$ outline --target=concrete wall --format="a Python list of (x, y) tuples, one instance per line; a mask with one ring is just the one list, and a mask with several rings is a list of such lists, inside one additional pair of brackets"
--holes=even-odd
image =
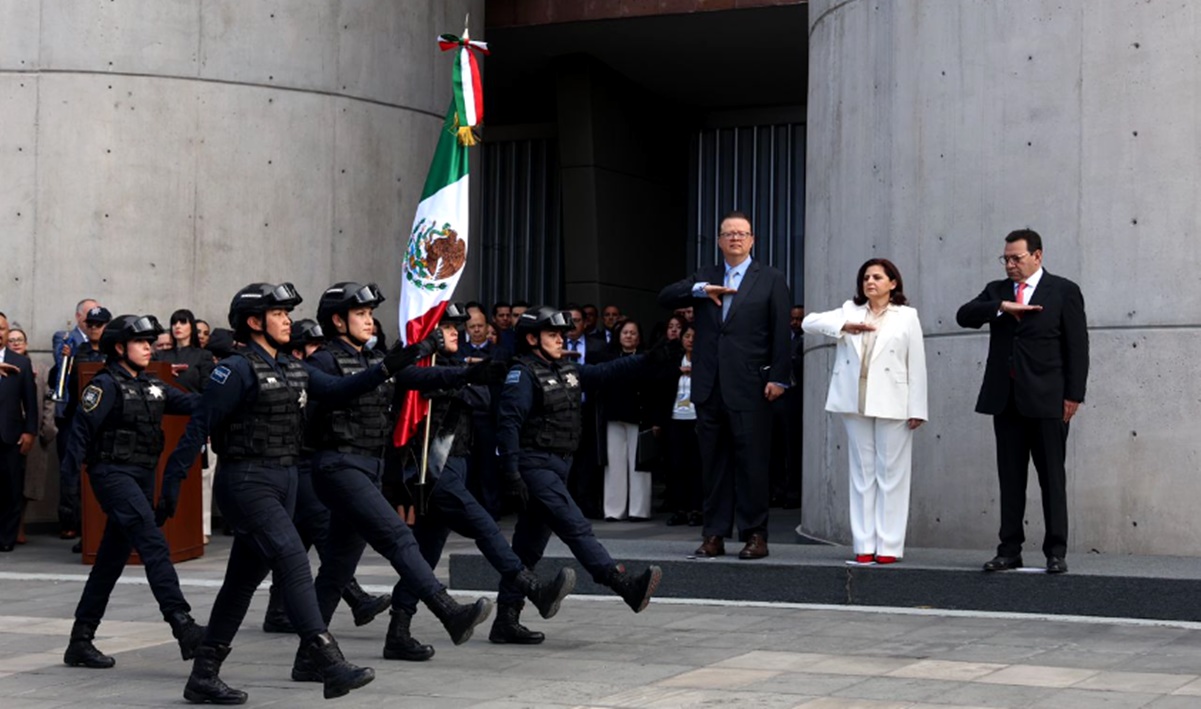
[[(928, 336), (931, 422), (916, 433), (909, 546), (980, 547), (982, 562), (995, 544), (999, 517), (991, 419), (973, 412), (987, 348), (987, 333), (959, 330), (954, 312), (992, 279), (1005, 277), (997, 260), (1006, 232), (1028, 226), (1044, 235), (1046, 269), (1077, 281), (1085, 294), (1093, 355), (1087, 400), (1072, 425), (1067, 459), (1072, 548), (1074, 552), (1196, 554), (1201, 550), (1201, 526), (1196, 523), (1201, 461), (1201, 381), (1196, 372), (1201, 281), (1195, 275), (1201, 244), (1194, 232), (1201, 216), (1201, 137), (1196, 128), (1201, 99), (1201, 8), (1193, 4), (1071, 0), (955, 0), (813, 0), (810, 7), (809, 139), (805, 302), (810, 312), (834, 308), (853, 293), (856, 269), (867, 257), (886, 256), (897, 262)], [(805, 526), (811, 534), (848, 542), (845, 432), (823, 409), (832, 351), (828, 343), (812, 337), (805, 353)], [(1031, 470), (1027, 550), (1037, 558), (1043, 532), (1038, 488)]]
[(0, 310), (25, 325), (35, 348), (48, 349), (52, 331), (64, 327), (80, 297), (93, 296), (115, 312), (153, 312), (163, 320), (177, 307), (189, 307), (216, 326), (224, 326), (231, 294), (252, 280), (293, 281), (307, 300), (299, 313), (313, 314), (320, 291), (338, 279), (379, 281), (390, 300), (381, 315), (391, 336), (397, 332), (392, 309), (399, 294), (400, 256), (450, 96), (452, 56), (438, 51), (434, 39), (441, 32), (461, 32), (468, 11), (474, 35), (482, 35), (484, 0), (328, 0), (298, 3), (227, 0), (26, 0), (0, 4)]

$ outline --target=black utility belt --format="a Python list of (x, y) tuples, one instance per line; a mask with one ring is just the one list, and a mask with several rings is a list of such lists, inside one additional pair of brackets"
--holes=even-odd
[(264, 465), (268, 466), (289, 467), (296, 465), (298, 458), (297, 456), (261, 457), (249, 458), (251, 457), (233, 457), (225, 456), (218, 459), (232, 463), (247, 463)]

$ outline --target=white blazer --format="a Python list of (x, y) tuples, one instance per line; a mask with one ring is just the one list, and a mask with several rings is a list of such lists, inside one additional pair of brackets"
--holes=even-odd
[[(890, 419), (927, 419), (927, 376), (922, 332), (917, 310), (908, 306), (889, 305), (891, 310), (876, 333), (876, 340), (868, 367), (867, 388), (863, 416)], [(867, 305), (858, 306), (848, 299), (839, 310), (808, 314), (801, 325), (805, 332), (829, 336), (838, 339), (826, 407), (826, 411), (838, 413), (858, 413), (858, 404), (863, 335), (842, 332), (844, 323), (863, 323), (867, 314)]]

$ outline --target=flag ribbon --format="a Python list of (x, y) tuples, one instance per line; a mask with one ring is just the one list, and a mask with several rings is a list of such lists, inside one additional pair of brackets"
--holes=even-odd
[(471, 40), (465, 32), (463, 38), (450, 34), (443, 34), (438, 37), (438, 43), (443, 52), (458, 49), (459, 53), (453, 77), (453, 85), (458, 139), (463, 146), (474, 146), (477, 141), (471, 128), (481, 123), (484, 109), (482, 83), (476, 53), (486, 55), (490, 53), (485, 42)]

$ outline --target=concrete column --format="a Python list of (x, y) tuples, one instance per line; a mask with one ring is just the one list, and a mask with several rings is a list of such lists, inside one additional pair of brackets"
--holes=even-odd
[[(1199, 500), (1201, 381), (1196, 375), (1201, 281), (1194, 274), (1201, 250), (1195, 231), (1201, 216), (1201, 143), (1195, 121), (1201, 100), (1200, 9), (1189, 4), (1022, 0), (1013, 1), (815, 0), (810, 3), (809, 135), (805, 304), (810, 312), (834, 308), (853, 294), (856, 269), (867, 257), (884, 256), (897, 262), (927, 334), (931, 420), (916, 436), (909, 546), (979, 547), (983, 561), (996, 542), (999, 513), (991, 418), (973, 413), (987, 349), (987, 333), (958, 329), (955, 310), (1004, 272), (996, 260), (1008, 231), (1029, 226), (1044, 235), (1046, 269), (1078, 282), (1085, 294), (1093, 355), (1087, 399), (1072, 427), (1067, 455), (1071, 542), (1073, 552), (1196, 554), (1201, 547), (1201, 527), (1194, 523)], [(846, 438), (840, 423), (823, 411), (832, 350), (829, 342), (811, 338), (805, 356), (805, 529), (818, 536), (848, 542)], [(1037, 558), (1043, 530), (1037, 482), (1031, 469), (1027, 535), (1029, 552)]]
[(297, 314), (313, 315), (320, 292), (335, 280), (377, 280), (390, 299), (379, 316), (394, 337), (402, 251), (450, 96), (452, 58), (439, 52), (433, 40), (440, 31), (460, 32), (469, 12), (474, 36), (484, 34), (484, 0), (270, 2), (126, 0), (29, 0), (0, 3), (0, 245), (0, 309), (25, 326), (43, 364), (53, 331), (65, 327), (79, 298), (91, 295), (116, 312), (151, 312), (165, 320), (175, 308), (188, 307), (215, 326), (223, 326), (234, 291), (251, 281), (293, 281), (306, 299)]

